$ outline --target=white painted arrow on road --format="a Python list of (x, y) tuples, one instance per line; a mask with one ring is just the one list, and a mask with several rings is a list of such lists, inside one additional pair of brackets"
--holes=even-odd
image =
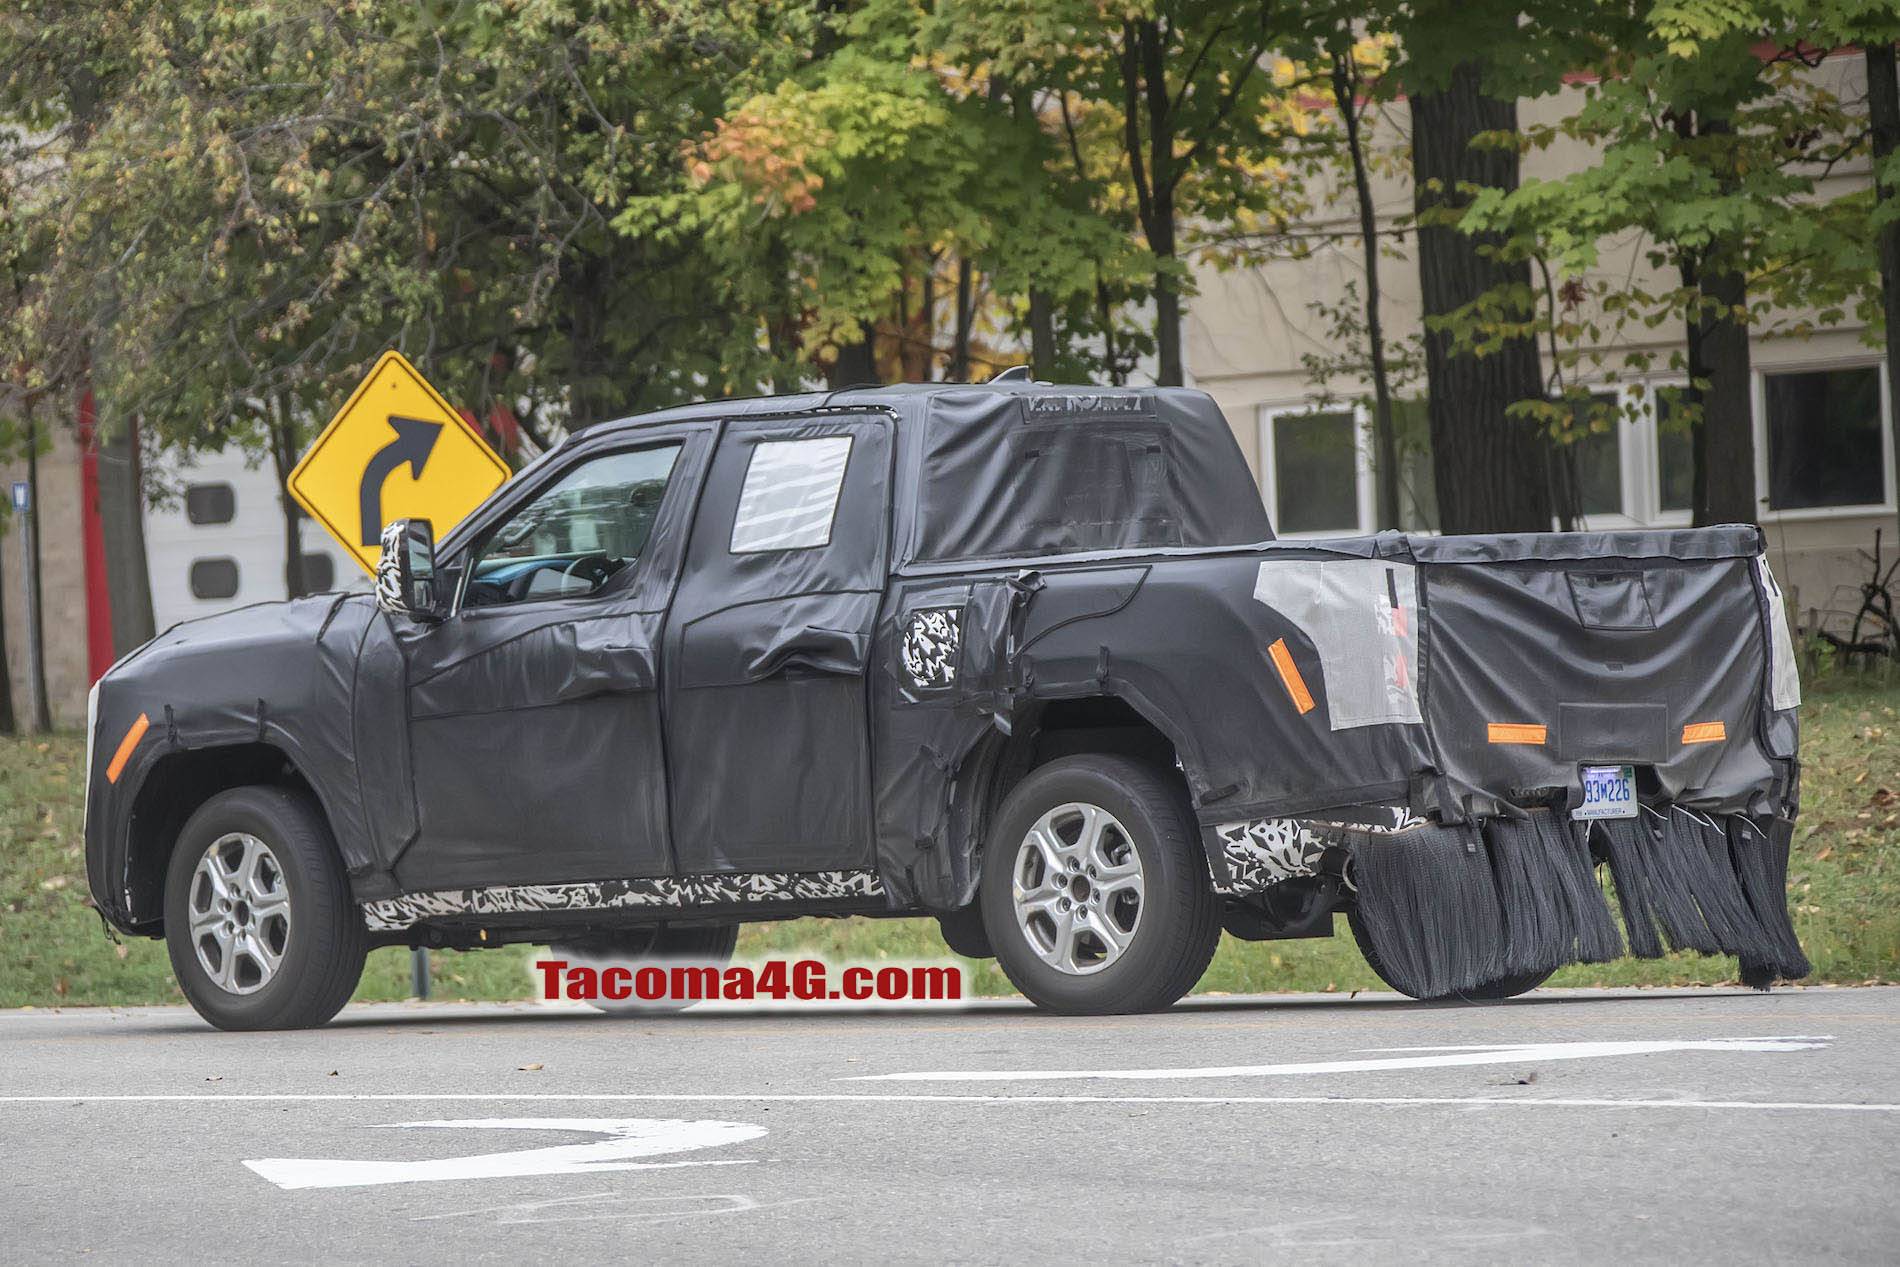
[(412, 1182), (551, 1175), (583, 1176), (608, 1171), (751, 1164), (748, 1160), (645, 1162), (634, 1159), (735, 1144), (765, 1136), (767, 1129), (753, 1124), (706, 1120), (517, 1118), (511, 1119), (440, 1120), (390, 1124), (402, 1128), (425, 1128), (589, 1132), (607, 1137), (596, 1142), (416, 1161), (275, 1158), (243, 1161), (244, 1166), (285, 1189), (345, 1187)]
[(1499, 1046), (1375, 1049), (1429, 1054), (1323, 1061), (1203, 1067), (1104, 1070), (995, 1070), (908, 1072), (856, 1076), (843, 1081), (957, 1081), (976, 1082), (1075, 1080), (1171, 1080), (1302, 1075), (1470, 1066), (1642, 1055), (1687, 1051), (1736, 1052), (1795, 1052), (1825, 1047), (1833, 1036), (1785, 1036), (1678, 1040), (1549, 1042)]

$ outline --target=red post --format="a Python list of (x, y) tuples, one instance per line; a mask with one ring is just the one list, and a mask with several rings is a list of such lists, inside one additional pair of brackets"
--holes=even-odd
[(95, 441), (96, 412), (93, 393), (89, 387), (82, 389), (78, 404), (77, 433), (81, 462), (81, 501), (89, 681), (98, 681), (116, 660), (100, 498), (97, 448)]

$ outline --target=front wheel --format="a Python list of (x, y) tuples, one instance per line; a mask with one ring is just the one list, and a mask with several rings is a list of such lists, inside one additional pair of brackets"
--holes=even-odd
[[(669, 969), (675, 966), (724, 968), (733, 957), (739, 930), (738, 924), (698, 926), (657, 925), (552, 945), (554, 956), (594, 968), (624, 967), (632, 972), (649, 965)], [(682, 1010), (698, 1000), (679, 998), (611, 1000), (603, 997), (589, 1000), (590, 1006), (611, 1015), (633, 1015)]]
[(211, 1024), (226, 1031), (317, 1027), (331, 1019), (349, 999), (361, 977), (369, 938), (325, 819), (309, 797), (280, 787), (254, 786), (225, 791), (205, 803), (183, 826), (168, 866), (164, 906), (166, 944), (175, 975), (189, 1003)]
[(985, 928), (1000, 966), (1016, 988), (1041, 1008), (1069, 1014), (1134, 1013), (1164, 1009), (1190, 990), (1205, 971), (1219, 942), (1220, 912), (1185, 796), (1178, 784), (1151, 766), (1125, 757), (1090, 754), (1063, 758), (1036, 769), (1013, 790), (1002, 807), (987, 846), (978, 895)]

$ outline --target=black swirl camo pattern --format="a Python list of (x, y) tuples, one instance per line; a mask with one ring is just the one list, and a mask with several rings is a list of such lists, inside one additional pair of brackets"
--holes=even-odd
[(381, 551), (376, 570), (376, 596), (378, 604), (385, 611), (401, 614), (404, 610), (401, 580), (400, 552), (403, 542), (403, 521), (397, 520), (384, 527), (381, 534)]
[(884, 897), (885, 891), (875, 872), (842, 870), (792, 873), (728, 873), (568, 884), (503, 886), (419, 893), (363, 903), (366, 924), (372, 932), (399, 931), (426, 919), (477, 914), (502, 914), (550, 911), (688, 907)]
[(919, 608), (910, 613), (903, 636), (901, 655), (905, 669), (915, 687), (928, 689), (949, 687), (954, 684), (960, 641), (961, 611), (954, 607)]

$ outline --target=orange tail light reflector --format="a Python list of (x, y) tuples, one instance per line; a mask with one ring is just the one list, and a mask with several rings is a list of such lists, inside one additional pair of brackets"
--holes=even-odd
[(1297, 711), (1303, 715), (1315, 708), (1315, 702), (1283, 638), (1271, 643), (1268, 652)]

